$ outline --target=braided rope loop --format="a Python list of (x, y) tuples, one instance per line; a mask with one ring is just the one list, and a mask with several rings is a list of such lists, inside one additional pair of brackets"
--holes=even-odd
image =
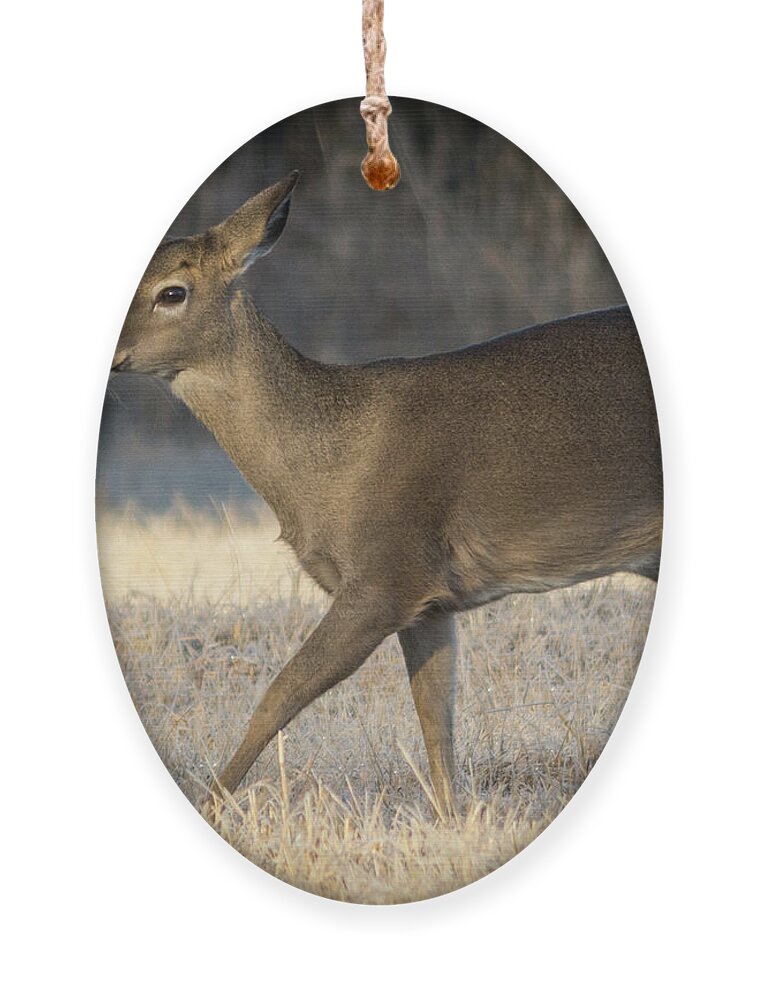
[(362, 175), (370, 187), (376, 190), (387, 190), (393, 188), (400, 180), (400, 168), (389, 146), (387, 119), (392, 109), (386, 94), (384, 75), (386, 44), (383, 31), (384, 0), (363, 0), (363, 43), (366, 74), (366, 96), (360, 106), (360, 112), (366, 124), (366, 131), (368, 152), (361, 164)]

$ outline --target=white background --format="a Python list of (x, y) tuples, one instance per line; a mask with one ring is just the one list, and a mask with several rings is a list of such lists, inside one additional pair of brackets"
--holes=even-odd
[(657, 392), (665, 455), (667, 515), (663, 570), (650, 638), (628, 706), (596, 770), (566, 812), (523, 854), (491, 877), (448, 898), (403, 907), (369, 908), (324, 901), (280, 884), (238, 856), (193, 813), (157, 759), (130, 704), (111, 645), (99, 590), (94, 537), (93, 481), (100, 406), (115, 338), (142, 269), (177, 210), (213, 168), (252, 134), (303, 107), (362, 92), (359, 0), (275, 3), (132, 0), (121, 5), (72, 1), (13, 6), (3, 31), (2, 412), (6, 449), (3, 533), (4, 609), (2, 691), (4, 977), (13, 997), (195, 997), (261, 994), (373, 998), (394, 995), (585, 997), (744, 996), (752, 984), (756, 682), (754, 586), (755, 344), (755, 60), (747, 4), (592, 0), (516, 3), (387, 0), (389, 92), (447, 104), (491, 125), (527, 150), (562, 186), (598, 236), (635, 311)]

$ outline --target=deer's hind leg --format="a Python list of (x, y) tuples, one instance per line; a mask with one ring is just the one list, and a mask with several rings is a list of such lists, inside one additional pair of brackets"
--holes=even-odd
[(397, 633), (405, 658), (412, 693), (428, 757), (432, 784), (440, 813), (449, 816), (456, 814), (453, 789), (454, 763), (453, 740), (453, 723), (455, 688), (456, 652), (455, 620), (453, 613), (433, 612)]

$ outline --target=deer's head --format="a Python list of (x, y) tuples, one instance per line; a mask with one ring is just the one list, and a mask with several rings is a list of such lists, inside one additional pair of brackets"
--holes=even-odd
[(223, 348), (229, 304), (235, 281), (253, 262), (268, 253), (276, 243), (286, 223), (291, 195), (298, 178), (297, 171), (251, 198), (223, 222), (201, 234), (164, 243), (156, 251), (137, 289), (125, 321), (113, 360), (112, 371), (133, 371), (171, 378), (180, 371), (197, 366)]

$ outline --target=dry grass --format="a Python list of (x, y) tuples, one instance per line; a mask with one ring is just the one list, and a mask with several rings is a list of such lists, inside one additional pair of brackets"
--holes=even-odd
[[(399, 647), (394, 637), (384, 643), (358, 673), (306, 709), (262, 755), (234, 799), (228, 799), (214, 819), (217, 830), (247, 858), (286, 881), (322, 895), (355, 902), (394, 903), (433, 896), (472, 882), (510, 859), (552, 821), (582, 783), (603, 748), (627, 696), (645, 638), (655, 587), (631, 576), (618, 576), (543, 595), (512, 597), (460, 617), (460, 661), (456, 737), (462, 817), (452, 823), (437, 823), (426, 790), (426, 763)], [(325, 600), (292, 590), (291, 564), (271, 557), (271, 531), (228, 519), (190, 521), (187, 515), (141, 522), (134, 516), (101, 518), (100, 539), (109, 616), (121, 664), (134, 701), (155, 746), (178, 784), (193, 801), (199, 802), (211, 773), (228, 761), (261, 694), (321, 615)], [(287, 599), (263, 597), (263, 573), (246, 580), (242, 566), (268, 567), (265, 580), (271, 594), (290, 580)], [(186, 576), (160, 565), (177, 550)]]
[(269, 509), (236, 511), (218, 503), (214, 516), (177, 502), (168, 514), (147, 513), (131, 505), (119, 512), (106, 509), (98, 512), (98, 543), (103, 589), (109, 606), (134, 593), (171, 600), (188, 598), (197, 602), (245, 604), (261, 598), (316, 597), (318, 589), (303, 572), (288, 547), (276, 541), (279, 531), (278, 523)]

